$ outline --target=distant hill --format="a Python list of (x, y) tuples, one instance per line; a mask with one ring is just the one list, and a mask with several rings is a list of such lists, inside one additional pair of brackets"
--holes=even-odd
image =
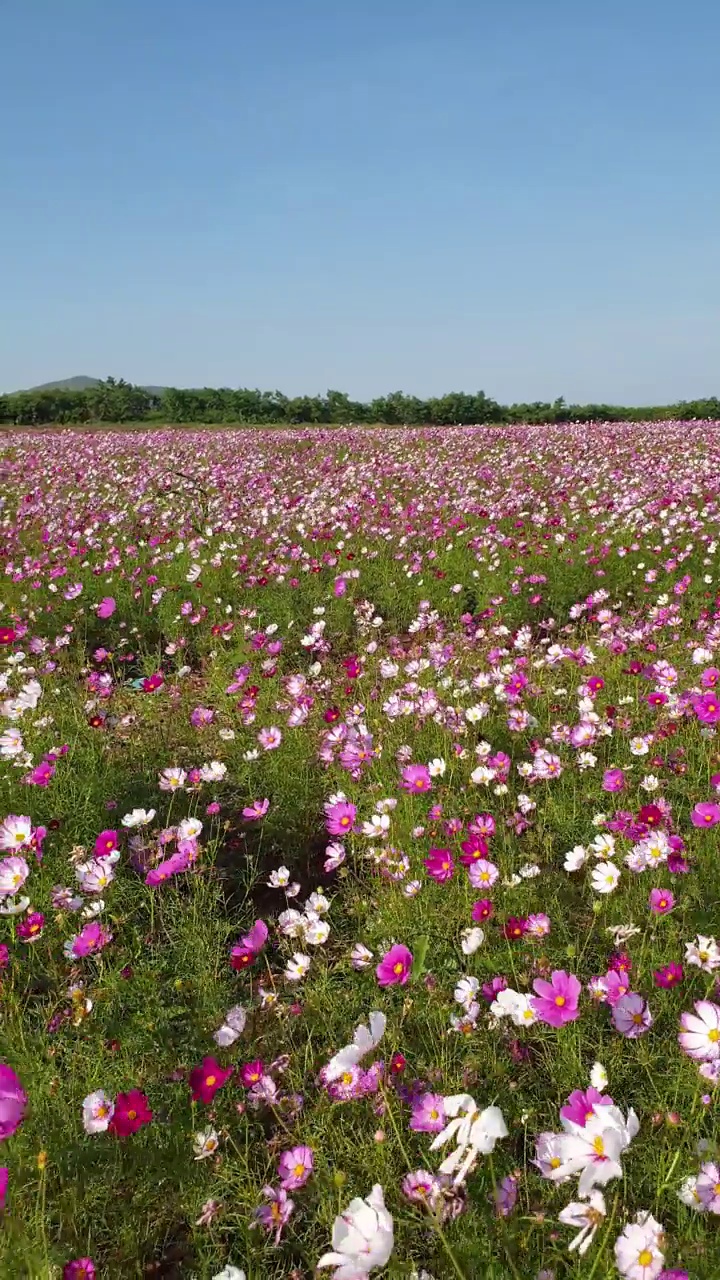
[[(98, 386), (101, 380), (93, 377), (80, 375), (65, 379), (53, 381), (30, 388), (29, 390), (39, 392), (59, 389), (64, 390), (82, 390)], [(161, 395), (167, 388), (159, 386), (147, 386), (143, 388), (150, 394)]]

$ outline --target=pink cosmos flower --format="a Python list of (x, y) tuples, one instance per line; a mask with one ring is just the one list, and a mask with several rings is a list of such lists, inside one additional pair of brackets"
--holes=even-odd
[(714, 802), (700, 802), (695, 805), (690, 815), (690, 820), (696, 828), (711, 827), (720, 822), (720, 805)]
[(425, 867), (429, 876), (438, 883), (443, 883), (452, 878), (454, 871), (454, 863), (450, 850), (439, 848), (431, 848), (428, 855), (424, 860)]
[(78, 935), (64, 944), (64, 952), (69, 959), (80, 958), (99, 952), (112, 940), (113, 935), (97, 921), (92, 921), (85, 925)]
[(518, 1190), (517, 1178), (513, 1175), (506, 1175), (498, 1185), (493, 1196), (496, 1216), (504, 1218), (510, 1216), (514, 1209), (517, 1200)]
[(248, 934), (242, 937), (239, 943), (231, 948), (231, 966), (238, 971), (248, 967), (254, 963), (266, 943), (268, 935), (268, 929), (263, 921), (259, 920), (254, 923)]
[(432, 784), (430, 774), (426, 765), (418, 764), (410, 765), (403, 769), (401, 777), (401, 785), (406, 791), (420, 793), (429, 792), (432, 788)]
[(56, 771), (56, 765), (45, 758), (27, 774), (23, 778), (23, 782), (28, 785), (33, 785), (43, 787), (47, 787), (54, 776)]
[(653, 1018), (649, 1010), (647, 1003), (642, 996), (636, 993), (631, 992), (619, 999), (612, 1009), (612, 1019), (615, 1027), (625, 1038), (638, 1038), (646, 1032), (653, 1023)]
[(490, 899), (485, 898), (477, 901), (472, 906), (471, 917), (474, 922), (479, 922), (489, 919), (493, 913), (493, 905)]
[(474, 888), (487, 890), (495, 884), (499, 877), (499, 871), (497, 866), (492, 862), (485, 859), (480, 859), (473, 862), (468, 868), (468, 876), (471, 884)]
[(561, 970), (552, 971), (550, 983), (540, 978), (534, 981), (533, 986), (538, 995), (530, 999), (530, 1004), (540, 1020), (556, 1028), (575, 1020), (579, 1015), (578, 999), (582, 988), (578, 978)]
[(412, 952), (405, 946), (401, 944), (395, 944), (385, 955), (376, 968), (376, 973), (379, 985), (383, 987), (394, 985), (405, 985), (409, 978), (413, 962)]
[(587, 1123), (595, 1118), (594, 1105), (606, 1106), (613, 1105), (613, 1098), (609, 1095), (603, 1095), (591, 1085), (586, 1091), (576, 1090), (571, 1093), (565, 1106), (560, 1109), (560, 1114), (563, 1118), (581, 1126), (585, 1127)]
[(612, 768), (605, 771), (603, 776), (602, 785), (603, 790), (609, 792), (618, 792), (623, 790), (625, 786), (625, 777), (621, 768)]
[(706, 1162), (701, 1165), (695, 1187), (698, 1198), (705, 1209), (716, 1215), (720, 1215), (720, 1164), (713, 1162)]
[(27, 1097), (14, 1070), (6, 1064), (0, 1062), (0, 1141), (4, 1140), (13, 1135), (22, 1122), (27, 1104)]
[(215, 712), (209, 708), (201, 706), (196, 706), (191, 713), (190, 720), (193, 727), (197, 728), (201, 728), (212, 723), (215, 717)]
[(530, 937), (541, 938), (545, 937), (549, 934), (551, 927), (551, 922), (549, 917), (544, 913), (531, 913), (526, 919), (526, 932)]
[(286, 1190), (296, 1189), (303, 1186), (309, 1178), (313, 1170), (314, 1158), (312, 1149), (304, 1145), (298, 1145), (289, 1150), (282, 1153), (278, 1163), (278, 1172), (282, 1187)]
[(144, 883), (149, 887), (156, 887), (170, 879), (174, 876), (187, 870), (189, 865), (189, 859), (187, 855), (178, 851), (147, 872)]
[(101, 600), (96, 609), (97, 618), (106, 619), (112, 616), (116, 609), (116, 602), (113, 597), (106, 597)]
[(694, 1003), (695, 1014), (683, 1012), (680, 1019), (682, 1029), (678, 1037), (681, 1048), (691, 1058), (697, 1061), (715, 1062), (720, 1058), (720, 1006), (711, 1001), (702, 1000)]
[(275, 1243), (279, 1242), (282, 1231), (294, 1210), (294, 1203), (282, 1186), (276, 1189), (266, 1185), (263, 1189), (263, 1195), (268, 1203), (255, 1209), (253, 1213), (254, 1222), (252, 1225), (262, 1225), (270, 1233), (274, 1233)]
[(649, 900), (649, 904), (651, 911), (655, 914), (667, 914), (672, 910), (675, 904), (674, 896), (671, 891), (654, 888), (650, 891)]
[(356, 806), (350, 802), (344, 800), (325, 805), (326, 821), (326, 828), (329, 834), (336, 836), (344, 836), (351, 832), (357, 816)]
[(416, 1132), (437, 1133), (445, 1126), (445, 1112), (443, 1096), (427, 1092), (421, 1095), (413, 1101), (410, 1128)]
[(251, 805), (243, 808), (242, 813), (243, 817), (249, 821), (263, 818), (268, 812), (270, 803), (268, 798), (253, 801)]

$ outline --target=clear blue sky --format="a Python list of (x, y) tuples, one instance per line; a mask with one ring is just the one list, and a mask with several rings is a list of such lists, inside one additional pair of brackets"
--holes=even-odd
[(316, 0), (3, 0), (0, 4), (0, 259), (0, 391), (80, 373), (175, 385), (249, 385), (300, 393), (339, 388), (364, 398), (397, 388), (423, 395), (480, 388), (500, 399), (552, 398), (644, 403), (720, 392), (720, 4), (713, 0)]

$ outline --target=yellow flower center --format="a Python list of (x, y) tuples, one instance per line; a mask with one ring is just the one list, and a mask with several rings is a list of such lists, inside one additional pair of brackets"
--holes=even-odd
[(212, 1087), (216, 1082), (216, 1077), (213, 1075), (209, 1075), (206, 1079), (205, 1083), (208, 1087)]
[(560, 995), (555, 998), (555, 1004), (559, 1007), (563, 1007), (566, 1003), (566, 998)]
[(639, 1255), (637, 1260), (639, 1265), (646, 1267), (650, 1265), (653, 1261), (653, 1256), (650, 1250), (643, 1249)]
[(128, 1119), (134, 1121), (135, 1118), (137, 1118), (137, 1113), (133, 1108), (127, 1112)]
[(593, 1149), (596, 1154), (601, 1157), (605, 1157), (605, 1151), (604, 1142), (602, 1136), (598, 1135), (593, 1139)]
[(297, 1163), (294, 1167), (294, 1173), (296, 1177), (301, 1177), (305, 1171), (305, 1166), (301, 1163)]
[(402, 963), (398, 961), (393, 967), (393, 972), (397, 975), (402, 974), (404, 967)]
[(720, 1039), (720, 1031), (716, 1028), (714, 1028), (709, 1031), (708, 1036), (709, 1041), (713, 1043), (717, 1043)]

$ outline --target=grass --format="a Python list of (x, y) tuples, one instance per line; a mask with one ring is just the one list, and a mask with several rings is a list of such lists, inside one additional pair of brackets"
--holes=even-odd
[[(27, 815), (47, 831), (41, 863), (27, 849), (26, 913), (0, 918), (0, 939), (10, 949), (3, 981), (2, 1059), (16, 1071), (29, 1101), (23, 1123), (2, 1146), (10, 1180), (0, 1243), (0, 1274), (46, 1279), (86, 1255), (102, 1277), (213, 1277), (231, 1262), (254, 1280), (312, 1276), (340, 1211), (379, 1182), (394, 1221), (394, 1249), (383, 1275), (450, 1277), (615, 1277), (614, 1241), (639, 1210), (650, 1210), (665, 1228), (665, 1260), (700, 1280), (720, 1274), (714, 1213), (696, 1213), (677, 1198), (680, 1184), (714, 1153), (717, 1095), (677, 1044), (680, 1014), (714, 992), (714, 975), (684, 962), (687, 943), (718, 928), (717, 830), (692, 825), (693, 806), (711, 799), (719, 764), (717, 734), (693, 713), (692, 699), (717, 647), (718, 445), (707, 425), (614, 424), (591, 439), (576, 427), (431, 430), (162, 431), (7, 435), (2, 477), (6, 647), (6, 699), (37, 678), (42, 696), (16, 719), (5, 702), (1, 730), (19, 728), (26, 754), (0, 760), (1, 815)], [(533, 1164), (538, 1133), (560, 1130), (559, 1109), (601, 1060), (617, 1107), (636, 1110), (641, 1127), (606, 1190), (607, 1214), (585, 1259), (567, 1252), (572, 1231), (557, 1221), (578, 1185), (550, 1183)], [(509, 1132), (454, 1196), (445, 1188), (443, 1220), (402, 1194), (406, 1173), (440, 1167), (429, 1134), (410, 1130), (411, 1097), (418, 1089), (501, 1107)], [(606, 896), (592, 890), (593, 859), (570, 875), (564, 855), (608, 830), (598, 816), (664, 802), (663, 828), (684, 839), (689, 874), (627, 869), (633, 839), (616, 833), (617, 890)], [(495, 1021), (483, 997), (474, 1029), (456, 1031), (454, 989), (463, 974), (485, 983), (500, 974), (519, 992), (555, 968), (577, 974), (583, 985), (579, 1019), (560, 1028)], [(53, 886), (78, 887), (74, 863), (108, 827), (118, 832), (121, 855), (100, 918), (113, 938), (99, 953), (73, 961), (62, 949), (85, 921), (53, 903)], [(317, 1074), (375, 1008), (387, 1014), (387, 1031), (374, 1055), (386, 1065), (377, 1090), (353, 1101), (333, 1102)], [(609, 929), (633, 923), (631, 986), (648, 1000), (653, 1026), (637, 1040), (621, 1036), (586, 984), (606, 971), (615, 948)], [(278, 1244), (253, 1217), (266, 1184), (278, 1186), (278, 1156), (299, 1143), (313, 1148), (314, 1167)], [(153, 1121), (126, 1138), (83, 1130), (82, 1101), (93, 1091), (145, 1093)], [(205, 1104), (191, 1099), (188, 1072), (213, 1053), (222, 1065), (271, 1064), (278, 1097), (257, 1107), (236, 1074)], [(144, 873), (162, 857), (159, 834), (196, 815), (203, 825), (193, 866), (153, 888)], [(501, 873), (488, 895), (473, 887), (458, 855), (478, 812), (495, 818), (488, 856)], [(324, 944), (284, 936), (277, 918), (319, 889), (330, 899)], [(358, 809), (342, 865), (326, 873), (325, 803), (340, 790)], [(379, 988), (374, 967), (394, 941), (425, 957), (406, 985)], [(230, 967), (230, 949), (257, 918), (269, 924), (268, 945), (244, 973)], [(223, 763), (224, 777), (168, 793), (157, 785), (163, 769)], [(351, 772), (329, 739), (340, 725), (373, 736), (369, 759)], [(566, 731), (596, 714), (595, 764), (583, 770)], [(507, 781), (471, 782), (486, 743), (510, 759)], [(410, 795), (402, 786), (403, 766), (445, 761), (429, 792)], [(518, 770), (544, 745), (562, 760), (559, 778), (526, 780)], [(551, 921), (548, 936), (508, 941), (503, 924), (542, 911)], [(460, 948), (476, 900), (487, 895), (494, 908), (472, 956)], [(235, 1004), (246, 1008), (247, 1026), (232, 1047), (218, 1048), (212, 1036)], [(528, 675), (518, 703), (529, 720), (513, 729), (503, 687), (517, 669)], [(452, 850), (454, 876), (436, 884), (424, 865), (430, 847)], [(396, 801), (387, 835), (372, 841), (361, 828), (384, 799)], [(136, 848), (120, 819), (138, 806), (157, 811)], [(67, 744), (46, 787), (23, 781), (48, 751)], [(494, 1214), (493, 1194), (508, 1175), (516, 1179), (517, 1205), (507, 1218)], [(192, 1136), (212, 1125), (220, 1140), (215, 1156), (195, 1161)], [(681, 985), (660, 990), (652, 974), (670, 961), (685, 965)], [(46, 917), (37, 941), (21, 941), (15, 927), (34, 909)], [(677, 904), (667, 916), (649, 911), (652, 887), (672, 890)], [(308, 976), (292, 984), (284, 969), (295, 951), (311, 956)], [(296, 899), (266, 883), (281, 865), (300, 886)], [(624, 792), (602, 790), (605, 769), (623, 768)], [(359, 941), (374, 954), (367, 969), (354, 969), (350, 952)], [(278, 749), (264, 750), (257, 735), (273, 725), (283, 733)], [(593, 675), (604, 682), (587, 704), (577, 690)], [(242, 809), (267, 797), (263, 819), (244, 819)], [(669, 689), (666, 706), (648, 706), (647, 692)], [(677, 679), (664, 685), (653, 664), (670, 664)], [(192, 723), (198, 706), (214, 712), (204, 728)], [(141, 681), (161, 670), (163, 685), (146, 692)], [(117, 605), (108, 619), (96, 614), (105, 596)], [(238, 668), (247, 668), (244, 683), (228, 694)]]

